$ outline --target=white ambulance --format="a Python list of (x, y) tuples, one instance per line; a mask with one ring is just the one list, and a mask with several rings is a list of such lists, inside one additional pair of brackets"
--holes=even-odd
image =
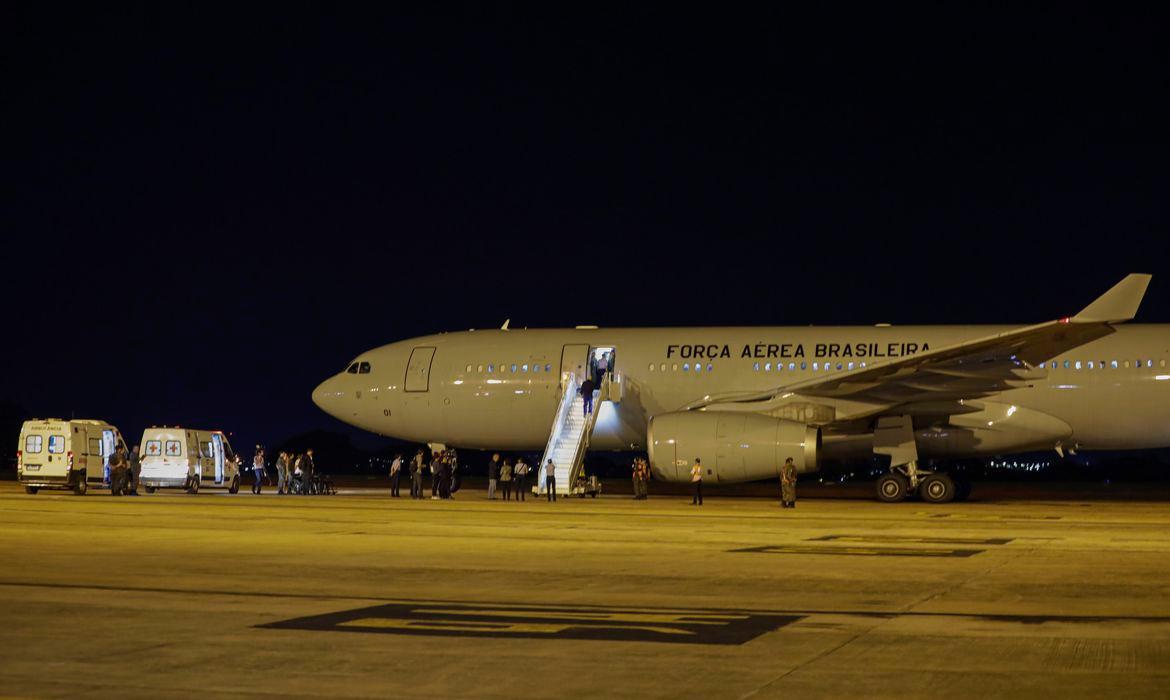
[(140, 481), (148, 493), (153, 493), (159, 488), (184, 488), (190, 493), (197, 493), (201, 487), (223, 487), (233, 494), (238, 492), (240, 482), (239, 461), (223, 432), (162, 426), (149, 428), (144, 431), (140, 445), (141, 467)]
[(85, 494), (89, 486), (109, 486), (108, 462), (118, 446), (125, 450), (125, 443), (116, 427), (100, 420), (80, 419), (69, 420), (50, 418), (29, 420), (24, 423), (20, 435), (17, 456), (18, 480), (29, 494), (36, 494), (41, 488), (72, 489), (77, 496)]

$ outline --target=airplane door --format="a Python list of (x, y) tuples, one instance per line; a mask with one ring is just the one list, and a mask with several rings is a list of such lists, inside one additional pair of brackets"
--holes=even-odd
[(407, 366), (404, 387), (405, 392), (429, 392), (429, 374), (436, 347), (417, 347), (412, 350)]
[(224, 456), (223, 439), (222, 435), (216, 434), (212, 434), (212, 449), (215, 471), (215, 483), (222, 484), (224, 477)]
[(577, 379), (578, 385), (584, 381), (589, 365), (589, 344), (567, 344), (563, 346), (561, 365), (561, 375), (562, 379), (566, 373), (573, 373)]

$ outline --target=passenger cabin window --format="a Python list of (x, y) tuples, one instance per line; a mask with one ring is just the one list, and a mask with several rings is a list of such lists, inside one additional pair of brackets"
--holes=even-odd
[(358, 374), (359, 362), (354, 362), (347, 368), (346, 373), (354, 374)]
[(48, 452), (52, 454), (59, 454), (64, 452), (65, 446), (64, 437), (61, 435), (51, 435), (49, 437)]
[(145, 454), (148, 456), (157, 456), (161, 455), (161, 441), (157, 440), (147, 440), (145, 447)]
[(27, 453), (36, 454), (41, 452), (43, 448), (43, 435), (28, 435), (26, 438), (24, 451)]
[(166, 455), (169, 456), (179, 456), (181, 453), (181, 442), (177, 440), (168, 440), (165, 445)]

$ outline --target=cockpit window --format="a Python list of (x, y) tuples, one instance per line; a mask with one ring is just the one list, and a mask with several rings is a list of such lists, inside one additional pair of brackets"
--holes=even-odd
[(371, 366), (369, 362), (361, 362), (359, 365), (358, 373), (363, 374), (368, 374), (371, 370)]
[(354, 362), (347, 368), (346, 373), (354, 374), (358, 373), (359, 364), (358, 362)]

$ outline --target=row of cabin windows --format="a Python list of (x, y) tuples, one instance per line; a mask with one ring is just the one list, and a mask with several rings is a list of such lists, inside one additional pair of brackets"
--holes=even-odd
[[(1053, 360), (1046, 365), (1053, 370), (1058, 368), (1079, 370), (1083, 368), (1092, 369), (1103, 369), (1107, 367), (1112, 369), (1125, 368), (1131, 368), (1131, 362), (1127, 360), (1120, 361), (1114, 360), (1084, 361), (1078, 360), (1074, 361), (1068, 360), (1059, 361)], [(1132, 368), (1154, 368), (1154, 360), (1138, 360), (1133, 361)], [(1159, 367), (1166, 368), (1166, 360), (1159, 360)], [(1044, 368), (1044, 363), (1039, 367)]]
[[(538, 363), (515, 363), (509, 364), (505, 363), (501, 363), (497, 365), (493, 364), (466, 365), (465, 370), (465, 374), (480, 373), (505, 373), (509, 371), (514, 374), (517, 373), (538, 373), (542, 371), (542, 365)], [(543, 371), (546, 373), (552, 373), (552, 364), (543, 364)]]
[[(1054, 360), (1046, 364), (1053, 370), (1061, 367), (1065, 369), (1100, 368), (1130, 368), (1131, 364), (1129, 360), (1091, 361)], [(830, 363), (811, 362), (811, 371), (850, 370), (866, 368), (868, 363), (864, 362)], [(770, 362), (763, 363), (755, 362), (752, 370), (768, 372), (785, 370), (785, 364), (779, 361), (774, 364)], [(691, 363), (673, 363), (669, 365), (669, 371), (690, 371), (692, 367)], [(1133, 361), (1132, 368), (1154, 368), (1154, 360), (1139, 360)], [(655, 364), (650, 362), (647, 369), (651, 372), (659, 371), (664, 372), (668, 371), (668, 363)], [(810, 364), (806, 360), (799, 363), (799, 370), (808, 371)], [(789, 362), (786, 370), (793, 371), (798, 370), (798, 362)], [(701, 372), (704, 366), (700, 363), (694, 363), (693, 368), (695, 372)], [(713, 371), (713, 365), (709, 362), (706, 366), (707, 373)], [(1166, 360), (1159, 360), (1159, 367), (1166, 368)], [(1044, 363), (1039, 368), (1044, 369)]]
[[(669, 365), (669, 371), (679, 371), (680, 369), (685, 372), (690, 372), (693, 367), (693, 372), (700, 373), (704, 371), (704, 364), (696, 362), (692, 367), (691, 363), (673, 363)], [(664, 372), (668, 371), (668, 363), (663, 363), (656, 365), (650, 362), (649, 367), (650, 372), (659, 371)], [(705, 365), (705, 369), (708, 373), (713, 371), (713, 364), (709, 363)]]

